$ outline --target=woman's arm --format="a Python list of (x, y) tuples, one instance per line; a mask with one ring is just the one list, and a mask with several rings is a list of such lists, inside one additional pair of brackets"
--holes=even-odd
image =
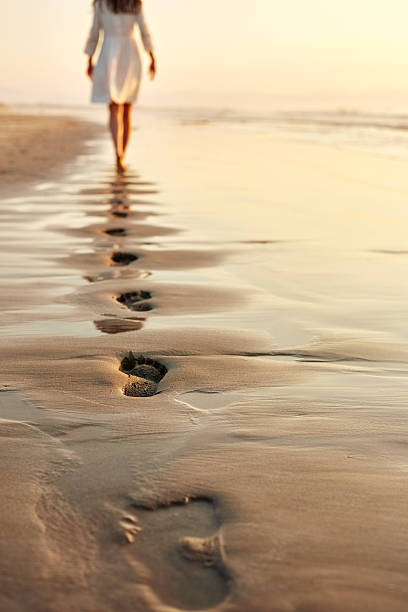
[(100, 12), (99, 3), (97, 2), (94, 7), (94, 14), (93, 21), (87, 41), (85, 46), (84, 53), (89, 56), (87, 68), (86, 72), (89, 77), (92, 78), (93, 72), (93, 63), (92, 59), (98, 44), (100, 35), (101, 25)]
[(141, 7), (137, 14), (137, 20), (141, 35), (142, 40), (145, 50), (150, 56), (150, 62), (149, 71), (151, 79), (154, 79), (157, 71), (156, 59), (151, 35), (148, 27), (145, 20), (143, 11), (143, 7)]

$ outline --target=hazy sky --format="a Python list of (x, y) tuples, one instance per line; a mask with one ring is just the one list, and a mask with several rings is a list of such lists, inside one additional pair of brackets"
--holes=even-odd
[[(253, 104), (272, 104), (291, 97), (301, 104), (321, 98), (347, 105), (357, 99), (378, 97), (391, 104), (393, 100), (408, 104), (408, 0), (145, 0), (145, 11), (155, 42), (159, 64), (159, 76), (153, 85), (145, 81), (142, 98), (143, 103), (247, 106)], [(91, 0), (15, 0), (3, 4), (0, 25), (0, 100), (9, 101), (87, 103), (89, 96), (89, 86), (84, 76), (85, 57), (82, 51), (91, 19)]]

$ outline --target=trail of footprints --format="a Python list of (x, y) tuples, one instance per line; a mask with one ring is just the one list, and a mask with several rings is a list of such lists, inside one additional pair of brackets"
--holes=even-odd
[[(123, 388), (124, 395), (131, 397), (150, 397), (157, 393), (158, 384), (167, 373), (167, 369), (163, 364), (141, 355), (137, 357), (130, 351), (127, 356), (122, 359), (119, 369), (129, 377)], [(112, 298), (118, 303), (130, 311), (137, 312), (148, 312), (153, 310), (152, 292), (144, 290), (136, 290), (123, 293)], [(94, 321), (100, 331), (110, 334), (121, 333), (129, 331), (136, 331), (142, 328), (146, 319), (142, 317), (120, 317)], [(111, 185), (112, 198), (110, 200), (111, 206), (110, 213), (117, 216), (127, 216), (130, 209), (130, 205), (127, 192), (132, 183), (131, 181), (121, 181)], [(110, 266), (121, 267), (129, 266), (139, 259), (138, 254), (122, 250), (116, 250), (110, 253), (109, 260)], [(105, 234), (112, 237), (125, 237), (129, 234), (125, 226), (103, 230)]]
[[(164, 536), (158, 539), (163, 547), (162, 554), (172, 562), (167, 565), (168, 575), (158, 579), (158, 594), (164, 600), (187, 609), (204, 609), (218, 605), (227, 597), (231, 580), (226, 564), (220, 526), (219, 514), (213, 499), (205, 497), (186, 497), (182, 499), (156, 505), (132, 504), (119, 520), (119, 527), (124, 543), (132, 545), (139, 541), (146, 545), (138, 549), (138, 555), (154, 572), (156, 560), (156, 550), (154, 544), (161, 532)], [(128, 377), (122, 389), (123, 394), (130, 398), (144, 398), (154, 396), (158, 391), (158, 386), (168, 372), (166, 366), (158, 361), (130, 351), (120, 362), (119, 370)], [(154, 309), (152, 292), (144, 290), (127, 291), (112, 298), (129, 311), (144, 313)], [(94, 323), (100, 331), (111, 334), (140, 330), (146, 319), (142, 316), (99, 320)], [(121, 181), (111, 187), (112, 198), (110, 214), (122, 218), (127, 218), (130, 209), (126, 189), (131, 182)], [(128, 267), (139, 259), (138, 255), (124, 250), (114, 250), (109, 257), (109, 266)], [(125, 227), (106, 229), (105, 234), (111, 237), (125, 237), (129, 234)], [(169, 584), (174, 586), (169, 594)]]

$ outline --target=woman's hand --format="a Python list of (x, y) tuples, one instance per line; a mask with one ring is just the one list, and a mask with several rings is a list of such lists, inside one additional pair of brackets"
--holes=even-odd
[(157, 71), (156, 60), (155, 56), (153, 52), (150, 52), (150, 56), (151, 60), (149, 68), (149, 73), (151, 80), (154, 80)]
[(92, 57), (90, 57), (89, 60), (86, 72), (87, 76), (92, 80), (94, 68), (92, 60)]

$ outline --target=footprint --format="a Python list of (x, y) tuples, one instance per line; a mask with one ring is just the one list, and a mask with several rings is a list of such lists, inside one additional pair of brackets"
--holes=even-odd
[(126, 319), (114, 318), (109, 319), (97, 320), (94, 323), (95, 327), (100, 331), (104, 333), (111, 334), (115, 334), (127, 332), (140, 330), (143, 326), (144, 318)]
[(128, 233), (126, 229), (122, 228), (113, 228), (111, 229), (105, 230), (104, 233), (110, 236), (119, 237), (127, 236)]
[(128, 212), (120, 210), (110, 210), (111, 214), (117, 217), (122, 218), (127, 218), (128, 216)]
[(220, 604), (228, 595), (231, 584), (231, 576), (227, 568), (218, 512), (213, 499), (205, 497), (185, 498), (154, 506), (134, 504), (128, 515), (134, 517), (139, 528), (136, 554), (141, 561), (154, 572), (154, 588), (160, 599), (168, 605), (191, 610), (199, 610), (212, 608)]
[(142, 356), (137, 357), (130, 351), (128, 355), (122, 361), (119, 369), (129, 376), (128, 382), (123, 389), (123, 393), (127, 396), (134, 397), (149, 397), (155, 395), (157, 391), (157, 386), (167, 373), (167, 368), (162, 364), (149, 358)]
[(116, 298), (119, 303), (124, 305), (130, 310), (138, 312), (142, 312), (151, 311), (154, 307), (146, 301), (152, 299), (152, 294), (148, 291), (141, 290), (137, 291), (129, 292), (122, 294)]
[(128, 201), (126, 197), (126, 195), (123, 195), (125, 196), (121, 198), (117, 197), (111, 198), (109, 201), (112, 205), (117, 206), (129, 207)]
[(116, 251), (111, 254), (110, 259), (112, 266), (126, 266), (140, 258), (136, 255), (131, 253)]

